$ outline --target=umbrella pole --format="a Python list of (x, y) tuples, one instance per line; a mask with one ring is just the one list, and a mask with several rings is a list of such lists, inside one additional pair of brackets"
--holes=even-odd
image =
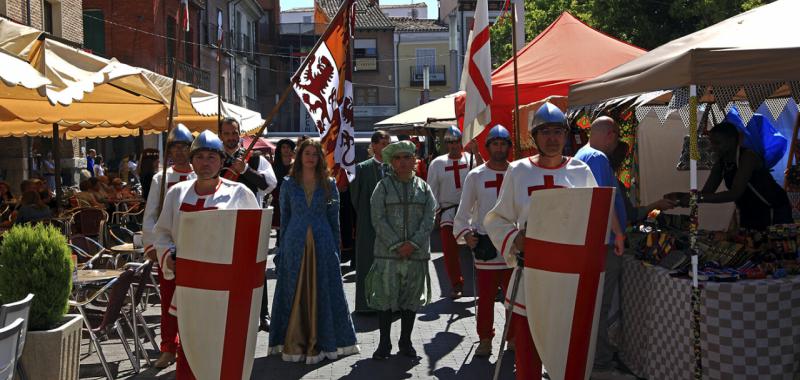
[(692, 290), (691, 299), (692, 319), (691, 326), (695, 365), (694, 366), (694, 379), (702, 379), (702, 358), (700, 338), (700, 290), (698, 282), (698, 252), (696, 243), (699, 225), (698, 208), (699, 193), (698, 190), (698, 182), (697, 161), (699, 160), (698, 139), (698, 125), (697, 108), (698, 102), (696, 85), (689, 85), (690, 100), (689, 98), (690, 131), (690, 236), (690, 244), (692, 275)]
[[(183, 12), (179, 12), (180, 15), (176, 27), (176, 40), (175, 57), (173, 57), (173, 67), (172, 84), (168, 118), (167, 135), (168, 137), (173, 127), (174, 118), (177, 78), (177, 65), (178, 61), (177, 58), (181, 43), (181, 34), (186, 32), (179, 27), (183, 24), (185, 13)], [(168, 162), (167, 158), (168, 154), (167, 147), (167, 141), (164, 141), (164, 149), (160, 192), (158, 209), (160, 213), (163, 207), (164, 199), (167, 188), (166, 187), (167, 182), (166, 177)]]
[(217, 112), (218, 130), (218, 134), (221, 134), (222, 120), (222, 86), (223, 82), (222, 77), (222, 49), (223, 39), (219, 37), (218, 44), (217, 58), (218, 64), (217, 66), (218, 70), (218, 83), (217, 90), (218, 100), (217, 104), (218, 108)]
[(53, 148), (52, 146), (53, 151), (52, 155), (54, 162), (54, 167), (55, 192), (57, 208), (57, 213), (60, 213), (62, 207), (61, 202), (63, 196), (63, 192), (61, 186), (61, 168), (60, 151), (59, 147), (60, 143), (59, 138), (59, 127), (57, 123), (53, 123)]
[(516, 6), (511, 6), (512, 38), (513, 69), (514, 77), (514, 107), (513, 118), (515, 142), (515, 159), (520, 159), (522, 154), (521, 147), (521, 139), (520, 135), (522, 132), (522, 128), (520, 128), (519, 111), (518, 71), (517, 62), (517, 53), (518, 49), (517, 42), (516, 11)]

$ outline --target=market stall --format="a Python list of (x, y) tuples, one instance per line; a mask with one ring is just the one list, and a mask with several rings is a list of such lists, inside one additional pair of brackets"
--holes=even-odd
[[(710, 115), (717, 114), (709, 128), (734, 108), (752, 113), (759, 110), (768, 98), (781, 99), (786, 108), (797, 107), (800, 91), (797, 63), (800, 58), (800, 41), (795, 33), (786, 33), (797, 24), (791, 15), (800, 11), (800, 2), (779, 0), (663, 45), (592, 80), (572, 86), (569, 99), (572, 109), (594, 117), (602, 109), (617, 109), (617, 115), (630, 130), (632, 113), (639, 123), (631, 134), (636, 140), (633, 149), (637, 154), (636, 170), (643, 170), (635, 191), (643, 202), (680, 186), (679, 192), (689, 188), (689, 216), (661, 216), (635, 228), (630, 240), (637, 259), (628, 256), (623, 269), (622, 300), (621, 358), (636, 374), (650, 378), (759, 378), (794, 379), (800, 372), (800, 315), (797, 297), (799, 282), (797, 224), (774, 226), (767, 232), (725, 228), (725, 233), (707, 231), (697, 192), (709, 163), (708, 139), (702, 137)], [(669, 91), (668, 102), (656, 110), (648, 109), (636, 99), (652, 91)], [(774, 121), (782, 113), (769, 111)], [(747, 142), (748, 130), (739, 129)], [(676, 173), (676, 165), (685, 171)]]

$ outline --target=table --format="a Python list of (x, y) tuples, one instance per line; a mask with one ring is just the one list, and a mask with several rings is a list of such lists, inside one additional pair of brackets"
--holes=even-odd
[(77, 278), (73, 282), (76, 286), (80, 286), (92, 283), (106, 282), (111, 280), (117, 277), (124, 272), (122, 270), (104, 269), (82, 269), (77, 271)]
[[(701, 340), (703, 379), (746, 379), (763, 378), (792, 380), (795, 374), (800, 374), (800, 275), (781, 279), (747, 280), (731, 283), (703, 283), (701, 293)], [(671, 278), (667, 270), (660, 267), (647, 266), (627, 254), (623, 259), (623, 270), (621, 290), (622, 326), (619, 342), (620, 358), (638, 376), (653, 379), (693, 379), (694, 359), (691, 337), (691, 282), (687, 279)]]
[(114, 261), (115, 267), (118, 267), (118, 261), (120, 256), (124, 255), (128, 255), (134, 260), (140, 255), (144, 254), (144, 247), (136, 247), (131, 243), (126, 243), (110, 247), (109, 249), (114, 255)]

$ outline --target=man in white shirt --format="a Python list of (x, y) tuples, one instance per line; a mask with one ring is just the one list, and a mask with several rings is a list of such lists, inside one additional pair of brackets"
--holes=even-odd
[(448, 153), (435, 158), (429, 166), (427, 181), (430, 186), (438, 205), (437, 214), (439, 218), (440, 235), (444, 252), (445, 268), (452, 287), (451, 297), (455, 299), (460, 298), (463, 293), (463, 278), (460, 265), (459, 248), (453, 234), (453, 222), (461, 197), (463, 183), (470, 169), (470, 154), (462, 151), (461, 132), (454, 126), (450, 126), (444, 137), (445, 148)]
[[(190, 156), (192, 166), (198, 178), (183, 181), (170, 188), (165, 197), (163, 207), (153, 231), (155, 238), (155, 249), (163, 260), (166, 269), (180, 276), (180, 268), (176, 268), (175, 262), (176, 252), (175, 241), (180, 231), (180, 213), (216, 209), (260, 209), (261, 207), (250, 190), (242, 184), (219, 178), (224, 153), (222, 141), (211, 131), (206, 130), (199, 135), (192, 144)], [(190, 375), (194, 377), (182, 351), (180, 344), (177, 346), (177, 378), (185, 378)], [(174, 315), (178, 314), (174, 295), (168, 311)], [(219, 236), (220, 239), (235, 239), (237, 236)], [(207, 233), (212, 234), (219, 230), (210, 227)]]
[(465, 243), (473, 252), (476, 271), (478, 305), (477, 306), (477, 331), (480, 342), (475, 352), (475, 356), (490, 356), (494, 334), (494, 304), (497, 290), (500, 286), (507, 294), (507, 287), (512, 270), (498, 253), (487, 234), (483, 222), (484, 216), (495, 206), (508, 165), (508, 155), (512, 145), (509, 131), (500, 124), (490, 130), (485, 143), (489, 154), (489, 161), (469, 172), (464, 182), (461, 200), (455, 217), (453, 230), (458, 243)]
[[(485, 216), (484, 225), (492, 241), (510, 266), (517, 267), (517, 252), (523, 252), (530, 197), (531, 192), (552, 188), (565, 188), (598, 187), (595, 179), (589, 167), (581, 161), (563, 156), (563, 150), (567, 140), (568, 125), (564, 114), (555, 106), (546, 102), (536, 111), (532, 124), (531, 134), (540, 154), (512, 162), (507, 171), (496, 206)], [(507, 297), (506, 301), (512, 305), (511, 328), (514, 332), (517, 379), (542, 379), (542, 363), (532, 338), (528, 324), (526, 307), (546, 307), (546, 305), (525, 305), (524, 287), (520, 285), (514, 298)], [(621, 232), (614, 216), (611, 228), (617, 233)], [(516, 277), (523, 274), (516, 269), (510, 281), (513, 285)], [(616, 249), (621, 252), (623, 244), (616, 244)]]
[[(159, 259), (154, 248), (154, 239), (153, 230), (161, 210), (159, 209), (162, 189), (162, 171), (159, 170), (153, 177), (144, 212), (142, 230), (142, 241), (147, 255), (156, 262), (159, 273), (159, 284), (161, 307), (161, 355), (153, 365), (157, 368), (165, 368), (175, 362), (177, 330), (177, 320), (174, 315), (169, 314), (169, 309), (175, 289), (174, 273), (170, 269), (164, 268), (164, 260), (167, 255), (162, 255)], [(187, 180), (197, 178), (189, 162), (189, 150), (194, 138), (188, 128), (182, 124), (177, 124), (170, 132), (167, 139), (167, 153), (174, 164), (166, 169), (167, 190), (177, 183)]]

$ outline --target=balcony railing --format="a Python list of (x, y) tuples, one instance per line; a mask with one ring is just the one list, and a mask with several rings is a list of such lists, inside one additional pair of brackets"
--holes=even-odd
[[(445, 65), (433, 65), (429, 67), (430, 85), (436, 85), (438, 86), (447, 85)], [(425, 66), (419, 65), (410, 67), (410, 86), (422, 86), (423, 84)]]
[[(210, 90), (210, 72), (191, 65), (184, 62), (177, 62), (177, 79), (189, 83), (198, 88), (206, 90)], [(173, 70), (175, 66), (172, 58), (164, 58), (158, 63), (157, 71), (171, 77), (174, 71)]]
[[(255, 42), (252, 36), (227, 30), (222, 32), (224, 37), (223, 46), (224, 50), (233, 50), (238, 54), (252, 57), (255, 51)], [(204, 25), (207, 29), (209, 45), (216, 45), (219, 40), (219, 32), (218, 25), (210, 23)]]
[(279, 33), (282, 35), (320, 35), (327, 28), (327, 24), (317, 23), (281, 23), (279, 26)]

